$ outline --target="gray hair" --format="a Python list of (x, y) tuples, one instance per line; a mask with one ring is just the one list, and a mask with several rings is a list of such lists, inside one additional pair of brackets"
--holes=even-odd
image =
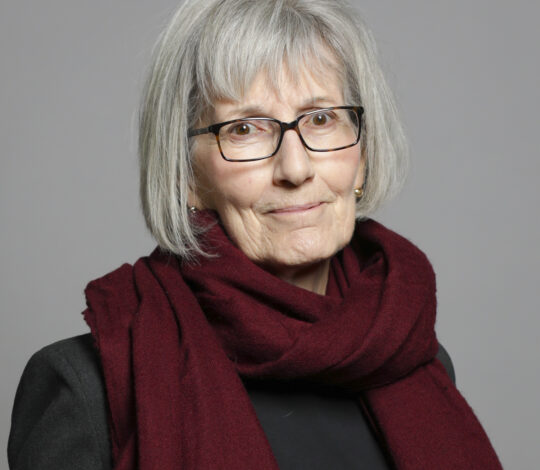
[(361, 147), (366, 159), (367, 170), (363, 196), (357, 203), (356, 218), (366, 217), (400, 189), (405, 176), (408, 158), (407, 145), (393, 98), (378, 64), (373, 38), (354, 10), (343, 0), (185, 0), (159, 38), (142, 98), (139, 127), (140, 193), (144, 215), (147, 225), (161, 247), (185, 258), (204, 253), (198, 241), (198, 236), (204, 228), (194, 226), (189, 214), (188, 195), (194, 184), (192, 161), (193, 150), (187, 131), (211, 112), (213, 104), (220, 98), (239, 100), (249, 88), (256, 75), (262, 70), (268, 71), (268, 78), (276, 87), (278, 74), (285, 66), (292, 77), (299, 76), (306, 67), (321, 73), (328, 68), (328, 51), (338, 67), (347, 105), (360, 105), (364, 107)]

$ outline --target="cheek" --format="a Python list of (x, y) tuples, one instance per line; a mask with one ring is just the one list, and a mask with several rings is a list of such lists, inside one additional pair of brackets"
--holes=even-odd
[(202, 204), (201, 208), (214, 209), (223, 217), (223, 212), (239, 211), (250, 207), (259, 199), (263, 186), (262, 175), (248, 164), (239, 164), (224, 161), (219, 155), (207, 155), (203, 164), (201, 159), (196, 171), (197, 191), (198, 197)]

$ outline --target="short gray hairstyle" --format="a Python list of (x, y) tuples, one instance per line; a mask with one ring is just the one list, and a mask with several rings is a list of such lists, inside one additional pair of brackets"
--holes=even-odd
[(328, 51), (338, 68), (347, 105), (362, 105), (364, 109), (361, 149), (366, 158), (367, 170), (363, 196), (357, 203), (356, 216), (363, 219), (398, 191), (405, 177), (408, 159), (407, 145), (394, 101), (378, 63), (375, 45), (371, 34), (353, 9), (343, 0), (185, 0), (161, 35), (154, 51), (154, 57), (143, 93), (139, 124), (140, 189), (143, 212), (147, 225), (161, 247), (186, 259), (203, 253), (198, 237), (203, 229), (194, 225), (188, 209), (188, 194), (195, 184), (192, 163), (193, 149), (187, 131), (211, 112), (213, 104), (219, 99), (240, 99), (249, 88), (256, 75), (262, 70), (268, 71), (269, 81), (275, 84), (280, 71), (285, 67), (292, 77), (299, 76), (306, 67), (320, 71), (328, 67)]

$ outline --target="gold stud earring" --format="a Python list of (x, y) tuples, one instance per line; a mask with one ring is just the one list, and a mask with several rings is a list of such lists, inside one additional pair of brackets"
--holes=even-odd
[(354, 193), (357, 199), (359, 199), (363, 196), (364, 192), (364, 191), (363, 187), (359, 187), (354, 189)]

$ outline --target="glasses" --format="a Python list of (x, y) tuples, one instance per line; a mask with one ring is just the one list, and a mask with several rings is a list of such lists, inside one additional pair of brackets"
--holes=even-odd
[(339, 106), (319, 109), (302, 114), (293, 121), (287, 123), (271, 118), (256, 117), (237, 119), (211, 125), (205, 128), (193, 129), (188, 132), (189, 137), (210, 133), (214, 134), (222, 157), (227, 161), (236, 162), (246, 162), (262, 160), (274, 156), (278, 151), (282, 142), (284, 134), (287, 130), (295, 130), (304, 146), (310, 151), (319, 152), (327, 152), (341, 150), (355, 145), (360, 141), (361, 125), (361, 120), (364, 110), (361, 106)]

